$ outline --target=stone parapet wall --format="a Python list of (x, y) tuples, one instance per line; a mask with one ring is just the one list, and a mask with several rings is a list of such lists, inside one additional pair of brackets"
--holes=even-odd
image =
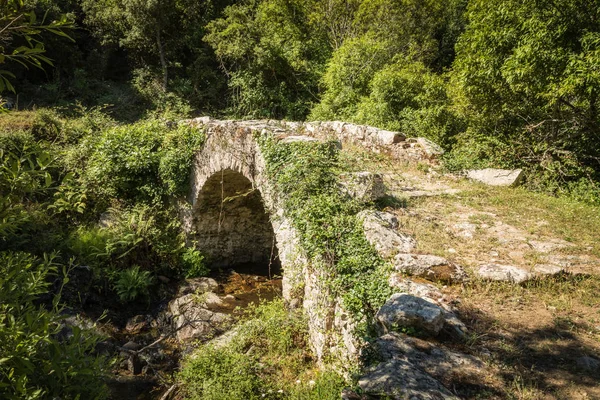
[(206, 116), (185, 121), (196, 126), (229, 126), (242, 127), (254, 131), (268, 131), (283, 136), (299, 135), (326, 140), (337, 140), (341, 142), (361, 146), (375, 152), (385, 152), (396, 158), (414, 160), (434, 160), (444, 153), (441, 147), (425, 138), (407, 138), (403, 133), (381, 129), (375, 127), (337, 121), (322, 121), (300, 122), (276, 120), (248, 120), (244, 121), (224, 120), (217, 120)]

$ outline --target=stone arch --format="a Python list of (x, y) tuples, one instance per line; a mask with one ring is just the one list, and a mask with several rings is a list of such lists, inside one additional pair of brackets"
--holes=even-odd
[[(221, 248), (225, 247), (225, 254), (231, 254), (232, 258), (228, 260), (218, 259), (219, 255), (217, 251), (208, 251), (216, 265), (226, 265), (232, 262), (253, 259), (258, 262), (265, 257), (267, 246), (279, 255), (277, 259), (283, 279), (283, 295), (287, 302), (302, 304), (303, 290), (302, 270), (307, 260), (302, 256), (296, 235), (290, 224), (283, 215), (274, 186), (269, 180), (266, 172), (265, 161), (255, 140), (252, 129), (234, 124), (211, 126), (207, 131), (207, 138), (202, 148), (195, 156), (191, 174), (191, 189), (188, 201), (192, 206), (183, 214), (184, 226), (191, 239), (207, 238), (214, 243), (215, 239), (211, 238), (219, 229), (209, 222), (219, 220), (207, 210), (213, 208), (225, 198), (233, 197), (231, 204), (223, 203), (224, 207), (230, 206), (229, 216), (240, 216), (245, 218), (246, 223), (254, 227), (252, 237), (261, 236), (259, 248), (263, 251), (254, 251), (245, 259), (239, 252), (251, 242), (247, 240), (241, 243), (235, 238), (226, 238), (226, 233), (232, 233), (239, 238), (240, 232), (235, 227), (221, 226)], [(248, 215), (248, 211), (256, 210), (258, 215)], [(235, 218), (230, 218), (228, 223), (235, 224)], [(275, 255), (269, 254), (269, 260), (273, 260)], [(232, 245), (236, 242), (243, 245), (236, 247)], [(270, 237), (266, 232), (267, 228), (272, 232)], [(233, 211), (234, 206), (239, 206), (239, 210)], [(208, 222), (202, 223), (203, 217)]]
[(210, 267), (229, 267), (234, 266), (239, 270), (250, 271), (255, 274), (272, 276), (281, 272), (274, 231), (260, 192), (246, 176), (232, 169), (228, 168), (215, 173), (207, 179), (198, 194), (196, 201), (194, 225), (196, 229), (197, 246), (203, 254), (207, 255)]

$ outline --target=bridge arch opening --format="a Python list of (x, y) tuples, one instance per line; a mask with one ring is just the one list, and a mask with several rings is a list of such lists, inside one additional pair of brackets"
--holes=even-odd
[(242, 174), (231, 169), (225, 169), (210, 176), (203, 185), (198, 195), (194, 215), (194, 221), (198, 249), (207, 256), (209, 267), (216, 269), (230, 268), (240, 272), (271, 277), (275, 275), (281, 275), (281, 266), (273, 228), (264, 204), (260, 191), (253, 186), (251, 181)]

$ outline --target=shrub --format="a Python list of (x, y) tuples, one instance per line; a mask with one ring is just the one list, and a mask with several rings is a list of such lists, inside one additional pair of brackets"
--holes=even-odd
[(153, 279), (149, 271), (141, 271), (139, 266), (134, 266), (126, 270), (122, 271), (118, 274), (118, 278), (115, 284), (115, 289), (119, 297), (122, 302), (127, 302), (135, 300), (141, 297), (148, 299), (149, 297), (149, 286), (153, 283)]
[[(102, 399), (107, 397), (107, 391), (102, 379), (107, 367), (106, 360), (99, 356), (92, 355), (98, 339), (91, 333), (74, 326), (72, 330), (72, 336), (65, 339), (58, 335), (62, 328), (58, 296), (54, 297), (52, 304), (47, 306), (40, 304), (40, 297), (48, 292), (51, 277), (56, 277), (59, 265), (55, 264), (52, 256), (41, 260), (24, 253), (0, 253), (0, 353), (3, 357), (0, 361), (0, 397), (4, 399), (38, 399), (59, 398), (70, 399), (79, 398)], [(62, 282), (69, 282), (66, 276)]]
[(83, 145), (90, 148), (91, 154), (82, 179), (85, 185), (101, 199), (118, 198), (131, 204), (138, 202), (161, 204), (169, 196), (179, 196), (186, 192), (193, 154), (201, 145), (204, 137), (202, 133), (185, 125), (169, 127), (159, 120), (149, 120), (134, 124), (119, 126), (103, 132), (99, 138), (88, 138), (89, 142)]
[(185, 274), (185, 278), (193, 278), (197, 277), (206, 276), (210, 272), (209, 268), (205, 264), (204, 256), (196, 249), (191, 248), (187, 248), (182, 254), (182, 264)]
[(56, 111), (51, 109), (39, 109), (36, 114), (31, 131), (35, 138), (39, 140), (53, 141), (57, 139), (62, 129), (64, 122)]

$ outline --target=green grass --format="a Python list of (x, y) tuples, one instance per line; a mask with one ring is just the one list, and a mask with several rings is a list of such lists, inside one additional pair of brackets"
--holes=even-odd
[(589, 248), (590, 253), (600, 257), (600, 243), (597, 238), (600, 231), (600, 207), (576, 201), (562, 197), (552, 197), (544, 194), (532, 192), (522, 188), (504, 188), (480, 187), (460, 194), (460, 201), (466, 205), (485, 211), (492, 211), (505, 222), (523, 229), (529, 233), (558, 238), (572, 242), (582, 248)]
[(308, 335), (304, 318), (301, 313), (287, 310), (281, 298), (252, 307), (245, 311), (245, 316), (237, 327), (231, 340), (222, 345), (206, 344), (199, 347), (184, 361), (182, 370), (178, 377), (186, 399), (218, 400), (239, 399), (279, 399), (302, 400), (338, 400), (341, 389), (346, 385), (344, 379), (334, 371), (316, 369), (308, 345)]

